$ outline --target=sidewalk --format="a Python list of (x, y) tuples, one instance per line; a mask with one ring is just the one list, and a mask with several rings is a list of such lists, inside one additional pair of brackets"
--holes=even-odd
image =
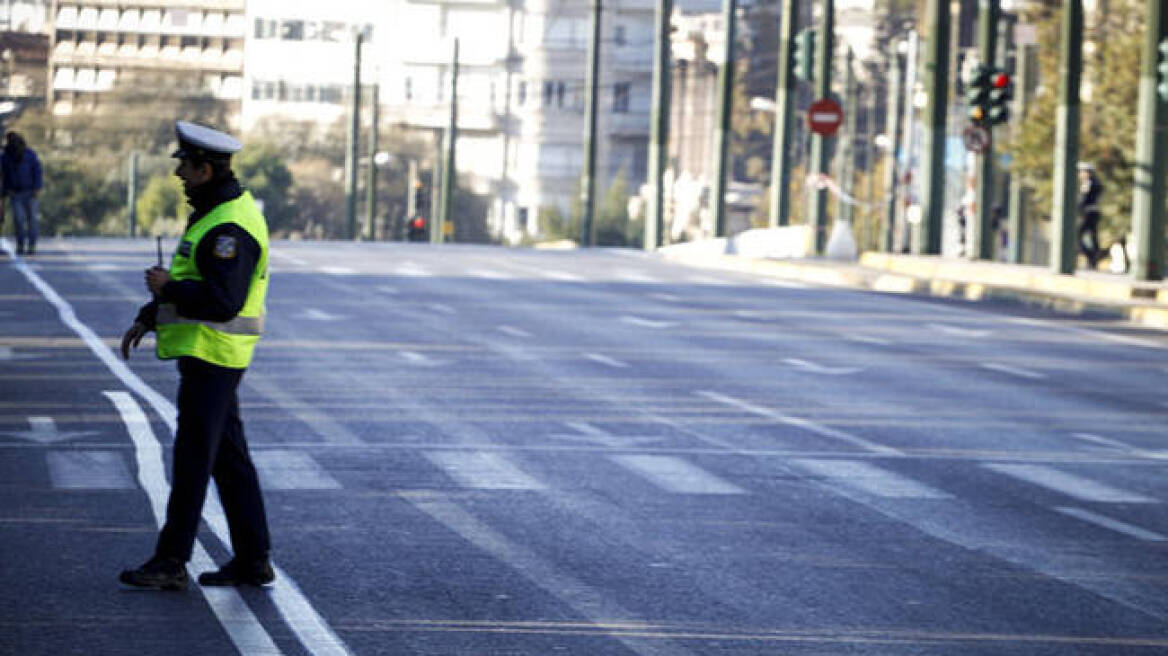
[(1128, 320), (1145, 326), (1168, 329), (1168, 284), (1162, 282), (1151, 283), (1134, 281), (1129, 276), (1093, 271), (1080, 271), (1073, 275), (1055, 274), (1046, 267), (930, 256), (901, 255), (873, 252), (863, 253), (857, 262), (829, 260), (824, 258), (795, 258), (777, 259), (706, 252), (663, 249), (659, 254), (665, 259), (698, 266), (773, 276), (813, 283), (848, 287), (888, 293), (914, 294), (980, 300), (997, 300), (1017, 302), (1074, 315), (1090, 314)]

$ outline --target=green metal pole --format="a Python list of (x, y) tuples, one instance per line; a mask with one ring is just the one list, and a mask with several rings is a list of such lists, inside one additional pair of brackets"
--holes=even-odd
[(792, 72), (792, 54), (796, 37), (799, 0), (786, 0), (781, 18), (778, 60), (778, 75), (776, 91), (775, 136), (773, 144), (770, 197), (770, 210), (769, 227), (786, 226), (789, 222), (790, 204), (790, 155), (795, 136), (792, 119), (793, 108), (797, 92), (797, 81)]
[(596, 166), (597, 148), (596, 144), (599, 88), (599, 65), (601, 30), (602, 0), (593, 0), (592, 35), (589, 47), (589, 62), (587, 72), (587, 94), (585, 124), (585, 142), (584, 146), (585, 160), (581, 188), (583, 199), (583, 212), (580, 242), (581, 247), (593, 246), (595, 229), (594, 220), (596, 181)]
[(1157, 92), (1157, 79), (1158, 45), (1168, 39), (1168, 0), (1147, 0), (1146, 32), (1142, 60), (1139, 99), (1136, 157), (1132, 219), (1132, 239), (1135, 252), (1132, 262), (1132, 277), (1137, 280), (1155, 281), (1163, 279), (1165, 252), (1165, 172), (1168, 167), (1168, 104)]
[(923, 157), (921, 169), (922, 211), (919, 242), (915, 251), (922, 254), (940, 255), (944, 206), (945, 152), (948, 111), (950, 34), (951, 24), (949, 0), (929, 0), (926, 19), (929, 29), (924, 65), (925, 82), (928, 90), (924, 116), (926, 123), (922, 153)]
[(664, 217), (664, 174), (666, 163), (671, 106), (670, 87), (670, 69), (671, 63), (670, 24), (673, 0), (656, 0), (655, 59), (652, 86), (648, 181), (652, 188), (650, 206), (646, 216), (643, 249), (650, 251), (656, 250), (663, 243)]
[[(817, 100), (830, 97), (831, 83), (832, 61), (834, 49), (834, 0), (824, 0), (817, 45), (816, 64), (815, 96)], [(814, 232), (815, 254), (823, 255), (826, 239), (827, 188), (816, 188), (811, 190), (808, 210), (809, 224)], [(812, 137), (810, 173), (826, 176), (830, 170), (830, 157), (828, 149), (828, 138), (815, 133)]]
[(366, 214), (369, 241), (376, 240), (376, 197), (377, 167), (374, 161), (379, 149), (379, 85), (373, 84), (371, 91), (371, 114), (369, 163), (366, 186)]
[(455, 200), (457, 172), (456, 159), (456, 146), (458, 138), (458, 102), (457, 98), (459, 70), (459, 39), (455, 38), (453, 44), (451, 75), (449, 119), (445, 137), (445, 155), (443, 165), (441, 215), (431, 240), (441, 244), (445, 239), (446, 225), (452, 225)]
[(1077, 208), (1077, 164), (1079, 148), (1080, 108), (1080, 85), (1082, 69), (1082, 48), (1083, 14), (1081, 0), (1066, 0), (1062, 26), (1062, 49), (1059, 77), (1061, 81), (1054, 156), (1055, 161), (1051, 237), (1051, 268), (1055, 273), (1070, 274), (1074, 273), (1077, 257), (1075, 235)]
[[(1025, 258), (1023, 246), (1026, 239), (1027, 227), (1027, 210), (1029, 199), (1029, 191), (1023, 183), (1020, 175), (1011, 175), (1009, 191), (1007, 261), (1016, 264), (1022, 264)], [(1015, 82), (1017, 93), (1014, 109), (1015, 120), (1019, 122), (1024, 120), (1035, 87), (1037, 55), (1037, 46), (1033, 44), (1021, 44), (1016, 51)]]
[(129, 228), (129, 236), (132, 238), (136, 237), (137, 227), (137, 214), (136, 207), (138, 176), (138, 152), (131, 152), (129, 157), (128, 166), (127, 204)]
[(355, 41), (354, 70), (351, 111), (345, 164), (346, 196), (346, 237), (355, 241), (358, 237), (356, 224), (357, 204), (357, 190), (358, 140), (360, 113), (361, 54), (363, 39), (363, 34), (357, 33)]
[(904, 75), (904, 65), (903, 58), (894, 44), (890, 44), (892, 50), (890, 54), (889, 69), (890, 85), (888, 93), (888, 107), (886, 113), (886, 134), (888, 142), (884, 175), (884, 186), (887, 196), (886, 212), (880, 248), (884, 252), (892, 252), (894, 248), (898, 182), (898, 157), (902, 128), (903, 106), (902, 79)]
[(837, 164), (839, 185), (842, 193), (837, 195), (836, 216), (838, 220), (852, 223), (853, 219), (854, 198), (853, 189), (855, 151), (858, 140), (857, 132), (859, 112), (857, 82), (854, 67), (854, 51), (848, 46), (846, 53), (844, 73), (844, 102), (843, 106), (846, 122), (842, 146), (840, 150), (840, 159)]
[(726, 222), (725, 199), (729, 174), (728, 167), (730, 141), (732, 136), (731, 131), (732, 105), (734, 78), (734, 42), (736, 38), (735, 20), (737, 12), (737, 0), (723, 0), (723, 22), (725, 29), (725, 42), (723, 48), (723, 64), (719, 70), (718, 85), (719, 102), (715, 136), (715, 152), (716, 162), (713, 184), (712, 202), (714, 230), (714, 237), (726, 236), (727, 227)]
[[(993, 259), (993, 243), (994, 167), (994, 147), (991, 139), (990, 144), (985, 151), (975, 156), (975, 170), (978, 171), (976, 187), (976, 214), (973, 220), (970, 238), (970, 254), (973, 259)], [(988, 68), (994, 65), (996, 49), (997, 23), (1000, 12), (998, 0), (979, 0), (979, 61)], [(988, 117), (990, 110), (988, 94), (982, 105), (982, 115)]]

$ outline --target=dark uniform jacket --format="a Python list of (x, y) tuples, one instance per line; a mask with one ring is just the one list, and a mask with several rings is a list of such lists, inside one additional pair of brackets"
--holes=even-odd
[[(199, 242), (194, 257), (203, 280), (172, 280), (163, 287), (159, 296), (141, 308), (136, 319), (151, 329), (155, 329), (157, 308), (160, 302), (173, 303), (180, 315), (188, 318), (218, 322), (228, 321), (238, 314), (246, 301), (253, 272), (261, 252), (259, 243), (240, 226), (227, 222), (208, 231)], [(188, 201), (194, 209), (187, 223), (188, 229), (217, 206), (238, 198), (244, 191), (232, 173), (225, 177), (213, 180), (190, 191)], [(179, 250), (193, 246), (185, 241), (179, 244)], [(228, 239), (234, 240), (234, 248), (230, 248)]]

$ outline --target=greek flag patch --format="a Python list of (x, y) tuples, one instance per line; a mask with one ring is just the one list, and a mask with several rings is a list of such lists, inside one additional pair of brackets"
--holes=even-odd
[(237, 249), (235, 237), (223, 235), (217, 237), (214, 247), (214, 254), (217, 258), (224, 259), (235, 258)]

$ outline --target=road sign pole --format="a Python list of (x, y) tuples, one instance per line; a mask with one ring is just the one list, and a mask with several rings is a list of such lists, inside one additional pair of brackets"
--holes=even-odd
[(1158, 46), (1168, 38), (1168, 0), (1147, 0), (1146, 33), (1142, 58), (1137, 135), (1135, 177), (1132, 217), (1132, 245), (1135, 250), (1131, 274), (1135, 279), (1153, 281), (1162, 279), (1164, 274), (1165, 171), (1168, 166), (1168, 103), (1157, 92), (1158, 83), (1168, 83), (1168, 79), (1159, 80), (1157, 63), (1160, 57)]
[(1060, 99), (1057, 114), (1056, 139), (1054, 155), (1055, 162), (1051, 235), (1051, 269), (1056, 273), (1071, 274), (1075, 271), (1076, 258), (1075, 229), (1077, 209), (1077, 163), (1079, 148), (1080, 104), (1080, 82), (1082, 67), (1082, 48), (1083, 14), (1081, 0), (1065, 0), (1062, 30), (1062, 52), (1060, 64)]
[[(823, 6), (818, 41), (818, 50), (816, 58), (816, 97), (820, 100), (830, 98), (832, 65), (834, 43), (834, 0), (823, 0)], [(814, 236), (814, 252), (818, 255), (823, 255), (826, 241), (827, 188), (816, 186), (811, 189), (808, 198), (808, 223), (812, 228)], [(830, 159), (828, 149), (828, 137), (815, 133), (812, 137), (811, 165), (809, 169), (810, 175), (827, 176), (830, 169)]]
[(728, 178), (730, 174), (728, 170), (729, 148), (731, 137), (731, 119), (734, 78), (734, 43), (736, 36), (735, 24), (737, 0), (723, 0), (723, 20), (725, 31), (723, 61), (718, 78), (719, 92), (718, 118), (715, 135), (715, 154), (716, 161), (713, 184), (712, 203), (714, 237), (727, 236), (725, 200)]
[[(1027, 210), (1029, 199), (1029, 190), (1024, 183), (1021, 175), (1011, 175), (1009, 191), (1008, 228), (1009, 239), (1007, 253), (1007, 261), (1016, 264), (1022, 264), (1024, 259), (1023, 247), (1027, 233)], [(1017, 46), (1015, 77), (1018, 88), (1018, 96), (1015, 102), (1015, 111), (1018, 122), (1024, 119), (1035, 81), (1034, 71), (1037, 61), (1037, 45), (1030, 43), (1022, 43)]]
[(346, 237), (353, 240), (359, 239), (356, 224), (357, 204), (357, 173), (359, 144), (360, 106), (361, 57), (363, 37), (362, 33), (356, 33), (355, 40), (354, 63), (351, 108), (345, 164), (346, 200)]
[(941, 238), (944, 201), (945, 153), (949, 80), (948, 81), (950, 38), (950, 0), (930, 0), (927, 11), (927, 19), (930, 31), (927, 44), (924, 71), (929, 89), (925, 111), (926, 128), (924, 134), (921, 189), (923, 193), (922, 205), (921, 228), (918, 232), (919, 240), (914, 251), (918, 253), (936, 255), (941, 253)]
[[(992, 259), (993, 255), (994, 149), (991, 139), (985, 150), (975, 156), (977, 174), (976, 193), (976, 211), (972, 226), (973, 230), (970, 236), (970, 252), (972, 259)], [(979, 59), (984, 66), (991, 66), (995, 60), (997, 27), (999, 12), (999, 0), (979, 0)], [(990, 114), (988, 93), (981, 103), (981, 116), (986, 117)]]
[(792, 122), (792, 109), (797, 89), (796, 77), (792, 70), (792, 55), (795, 44), (799, 0), (785, 0), (781, 21), (781, 30), (779, 46), (775, 120), (775, 137), (773, 145), (770, 198), (770, 227), (784, 226), (789, 223), (790, 199), (790, 157), (794, 134)]
[(657, 0), (656, 13), (655, 52), (652, 87), (648, 184), (652, 186), (649, 210), (646, 214), (643, 249), (650, 251), (655, 250), (663, 243), (665, 190), (664, 185), (664, 173), (666, 166), (671, 105), (670, 79), (671, 51), (670, 26), (673, 0)]
[(886, 113), (886, 133), (888, 144), (886, 159), (884, 184), (887, 195), (886, 214), (880, 248), (885, 252), (892, 252), (894, 245), (898, 182), (898, 147), (901, 142), (902, 98), (901, 90), (904, 64), (902, 55), (898, 52), (895, 45), (891, 45), (889, 69), (890, 85), (888, 96), (888, 109)]

